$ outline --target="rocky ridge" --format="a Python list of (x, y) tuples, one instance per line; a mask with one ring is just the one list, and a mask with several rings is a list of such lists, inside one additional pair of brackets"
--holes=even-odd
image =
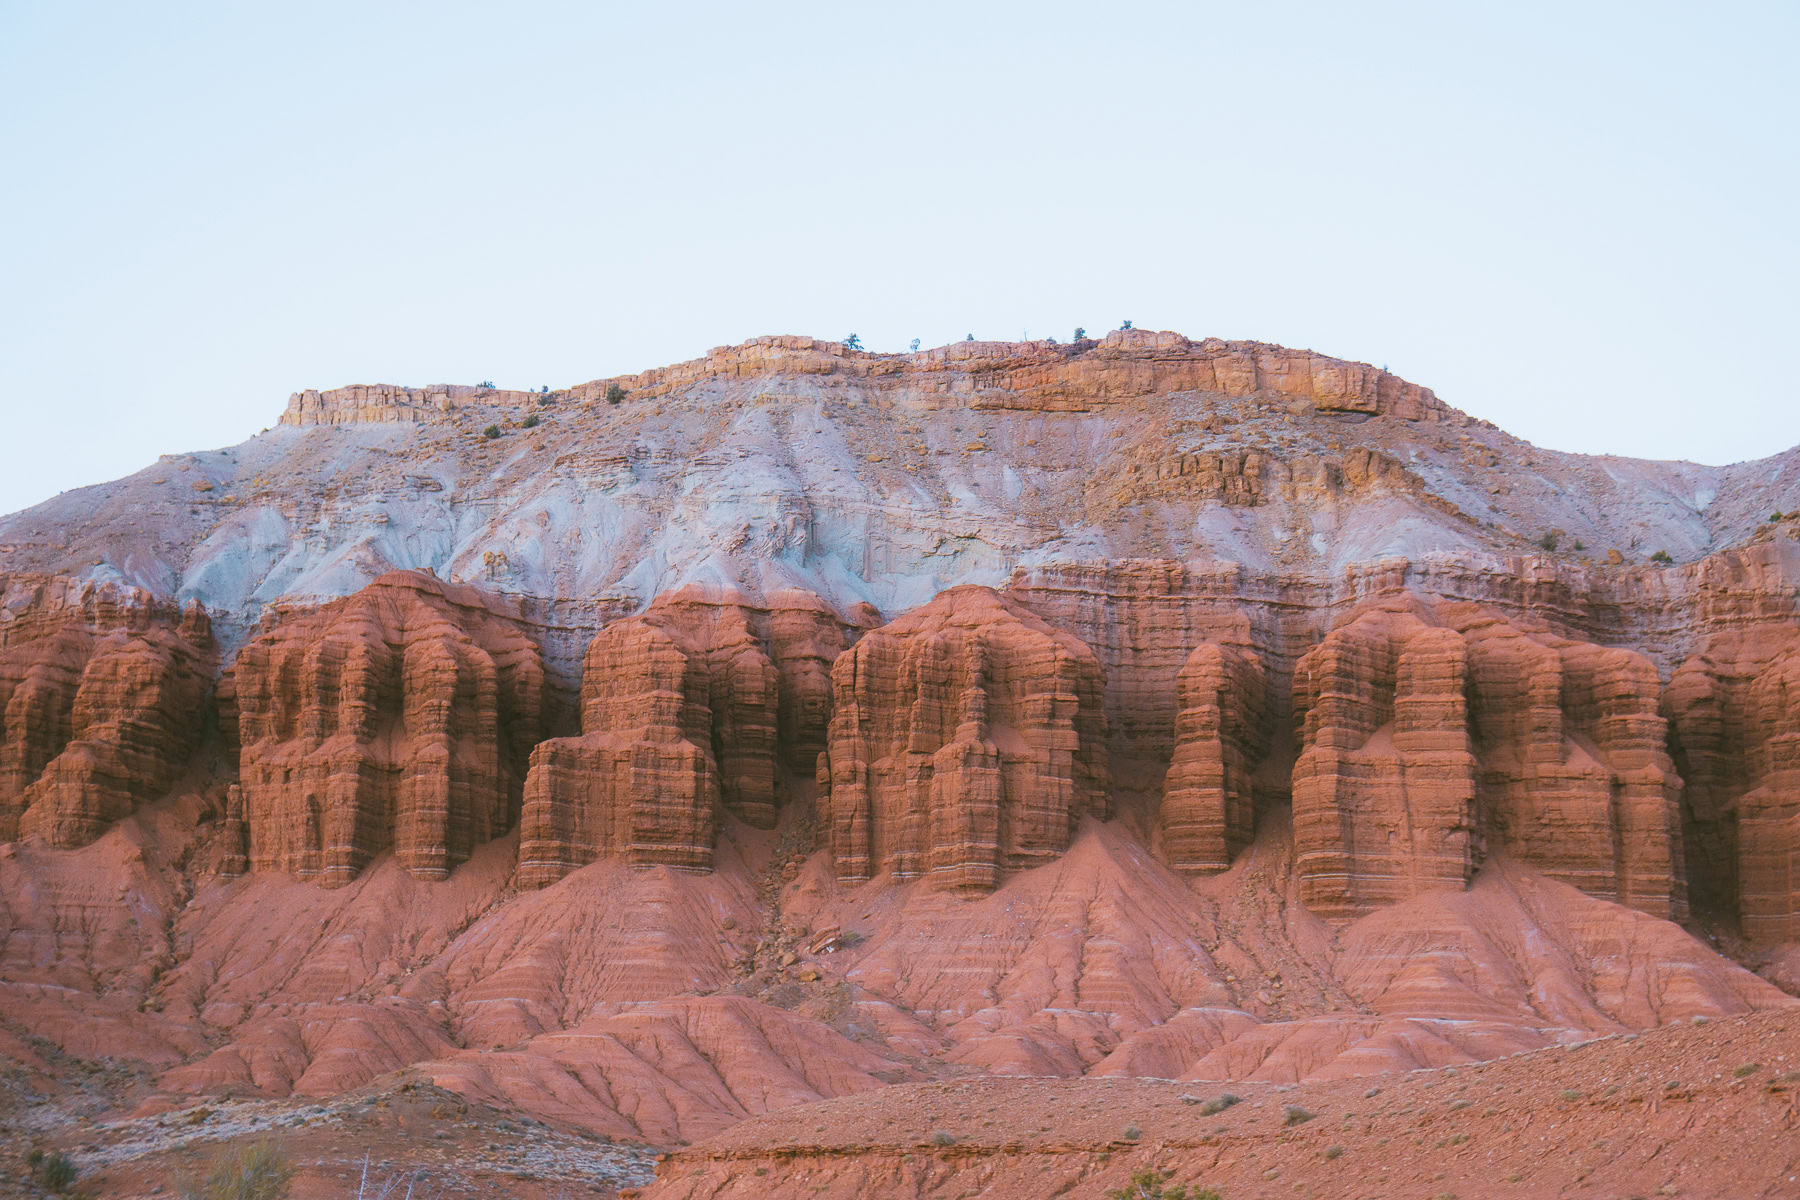
[(1124, 330), (1093, 343), (962, 343), (914, 355), (872, 355), (802, 338), (764, 338), (673, 367), (548, 393), (373, 387), (296, 394), (281, 427), (230, 451), (188, 456), (0, 520), (0, 989), (26, 1036), (145, 1064), (154, 1103), (196, 1093), (336, 1095), (397, 1071), (611, 1136), (674, 1143), (768, 1110), (920, 1079), (1021, 1075), (1303, 1080), (1476, 1060), (1628, 1029), (1788, 1006), (1800, 979), (1800, 519), (1796, 453), (1730, 468), (1588, 459), (1529, 448), (1382, 370), (1278, 347)]

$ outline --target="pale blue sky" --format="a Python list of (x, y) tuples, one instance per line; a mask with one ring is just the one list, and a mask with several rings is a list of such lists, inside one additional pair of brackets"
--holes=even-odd
[(1800, 401), (1788, 376), (1799, 307), (1800, 5), (1766, 4), (725, 4), (99, 4), (0, 2), (0, 512), (141, 467), (158, 454), (233, 443), (274, 421), (291, 389), (363, 382), (558, 385), (679, 360), (760, 333), (859, 334), (871, 349), (1114, 328), (1121, 319), (1198, 336), (1255, 337), (1387, 365), (1463, 408), (1549, 447), (1728, 462), (1800, 443)]

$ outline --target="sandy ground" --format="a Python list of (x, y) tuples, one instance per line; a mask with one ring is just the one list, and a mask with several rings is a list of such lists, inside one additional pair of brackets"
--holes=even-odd
[[(1097, 1198), (1148, 1166), (1169, 1174), (1170, 1182), (1215, 1188), (1228, 1200), (1261, 1197), (1499, 1200), (1565, 1196), (1742, 1198), (1800, 1196), (1800, 1012), (1790, 1009), (1526, 1053), (1482, 1065), (1301, 1085), (1205, 1085), (1145, 1079), (987, 1080), (897, 1087), (759, 1117), (667, 1159), (643, 1200), (724, 1200), (728, 1197)], [(1228, 1090), (1242, 1102), (1209, 1114), (1207, 1104)]]

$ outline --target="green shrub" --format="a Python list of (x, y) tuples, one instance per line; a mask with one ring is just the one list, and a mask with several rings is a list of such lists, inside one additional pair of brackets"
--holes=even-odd
[(628, 393), (622, 386), (615, 383), (609, 386), (605, 394), (605, 401), (611, 405), (618, 405), (625, 399)]
[(60, 1194), (67, 1192), (73, 1185), (78, 1174), (75, 1164), (61, 1151), (44, 1152), (35, 1149), (27, 1154), (26, 1161), (34, 1181), (42, 1188), (53, 1193)]
[(1201, 1115), (1214, 1115), (1227, 1109), (1241, 1102), (1241, 1098), (1231, 1093), (1226, 1092), (1214, 1099), (1208, 1101), (1200, 1107)]
[(1547, 552), (1555, 552), (1560, 544), (1561, 532), (1554, 530), (1550, 530), (1542, 534), (1538, 541), (1538, 545)]
[(178, 1184), (178, 1194), (182, 1200), (287, 1200), (296, 1168), (284, 1150), (271, 1141), (259, 1141), (221, 1145), (214, 1153), (209, 1163), (206, 1177), (203, 1182), (185, 1181)]
[(1301, 1106), (1295, 1105), (1286, 1105), (1283, 1110), (1283, 1127), (1291, 1127), (1314, 1119), (1315, 1114)]
[(1141, 1139), (1142, 1133), (1141, 1128), (1134, 1122), (1127, 1125), (1123, 1132), (1123, 1139), (1129, 1141), (1136, 1141)]
[(526, 429), (535, 428), (540, 424), (540, 419), (537, 413), (530, 413), (521, 423), (521, 427)]
[(1734, 1070), (1734, 1077), (1739, 1078), (1743, 1078), (1748, 1076), (1760, 1069), (1760, 1064), (1756, 1063), (1747, 1063), (1741, 1065)]
[(942, 1147), (947, 1147), (955, 1145), (958, 1139), (952, 1134), (943, 1130), (933, 1131), (930, 1137), (931, 1145)]
[(1651, 561), (1664, 566), (1673, 564), (1674, 560), (1672, 556), (1665, 550), (1659, 550), (1650, 556)]
[(1145, 1168), (1134, 1173), (1127, 1185), (1107, 1190), (1104, 1195), (1109, 1200), (1224, 1200), (1216, 1190), (1186, 1185), (1165, 1186), (1165, 1180), (1174, 1172)]
[(483, 431), (483, 437), (491, 440), (500, 438), (503, 434), (498, 425), (492, 424)]

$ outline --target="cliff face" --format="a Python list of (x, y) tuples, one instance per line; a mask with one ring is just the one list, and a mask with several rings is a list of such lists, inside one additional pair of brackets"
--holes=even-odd
[(838, 880), (855, 883), (879, 875), (901, 880), (927, 876), (937, 888), (969, 893), (991, 892), (1009, 872), (1047, 863), (1065, 850), (1082, 815), (1108, 815), (1103, 675), (1090, 649), (985, 588), (958, 588), (869, 635), (839, 659), (833, 672), (834, 705), (829, 748), (820, 765), (821, 809)]
[(1770, 944), (1800, 940), (1800, 629), (1775, 628), (1715, 635), (1673, 675), (1663, 705), (1673, 730), (1673, 746), (1687, 782), (1688, 842), (1696, 889), (1711, 906), (1740, 913), (1744, 935)]
[(521, 829), (520, 883), (542, 886), (605, 854), (625, 855), (636, 865), (710, 870), (721, 808), (754, 828), (772, 829), (778, 816), (778, 766), (804, 770), (821, 747), (830, 707), (828, 665), (846, 643), (843, 623), (813, 597), (792, 595), (762, 610), (692, 589), (658, 601), (647, 613), (606, 626), (590, 645), (585, 662), (580, 737), (545, 741), (533, 755)]
[(184, 615), (136, 590), (77, 584), (67, 579), (0, 578), (5, 598), (0, 634), (0, 840), (36, 835), (61, 848), (85, 845), (144, 801), (160, 796), (183, 768), (200, 739), (216, 653), (205, 611), (195, 604)]
[(242, 811), (249, 863), (256, 870), (283, 870), (333, 886), (345, 885), (377, 855), (389, 851), (419, 879), (442, 879), (478, 845), (503, 833), (517, 820), (522, 761), (539, 738), (545, 677), (536, 647), (472, 591), (411, 574), (387, 576), (350, 598), (281, 619), (243, 649), (224, 683), (225, 723), (238, 742)]
[(1516, 629), (1492, 613), (1469, 605), (1430, 606), (1409, 596), (1368, 606), (1299, 661), (1294, 702), (1303, 746), (1293, 774), (1297, 866), (1313, 909), (1342, 918), (1428, 890), (1463, 889), (1489, 846), (1583, 890), (1666, 918), (1686, 912), (1679, 812), (1680, 781), (1665, 748), (1666, 727), (1657, 710), (1660, 689), (1655, 670), (1643, 656)]
[[(297, 394), (279, 430), (0, 520), (0, 686), (0, 994), (27, 1029), (83, 1054), (142, 1058), (168, 1091), (338, 1092), (400, 1068), (618, 1137), (690, 1137), (769, 1108), (910, 1080), (935, 1058), (967, 1073), (1297, 1079), (1469, 1061), (1678, 1019), (1784, 1005), (1800, 978), (1800, 540), (1800, 456), (1724, 469), (1563, 456), (1522, 444), (1383, 370), (1278, 347), (1128, 330), (1073, 345), (964, 342), (913, 355), (871, 355), (804, 338), (764, 338), (671, 367), (548, 393), (369, 387)], [(1728, 963), (1680, 923), (1702, 921), (1766, 978)]]

